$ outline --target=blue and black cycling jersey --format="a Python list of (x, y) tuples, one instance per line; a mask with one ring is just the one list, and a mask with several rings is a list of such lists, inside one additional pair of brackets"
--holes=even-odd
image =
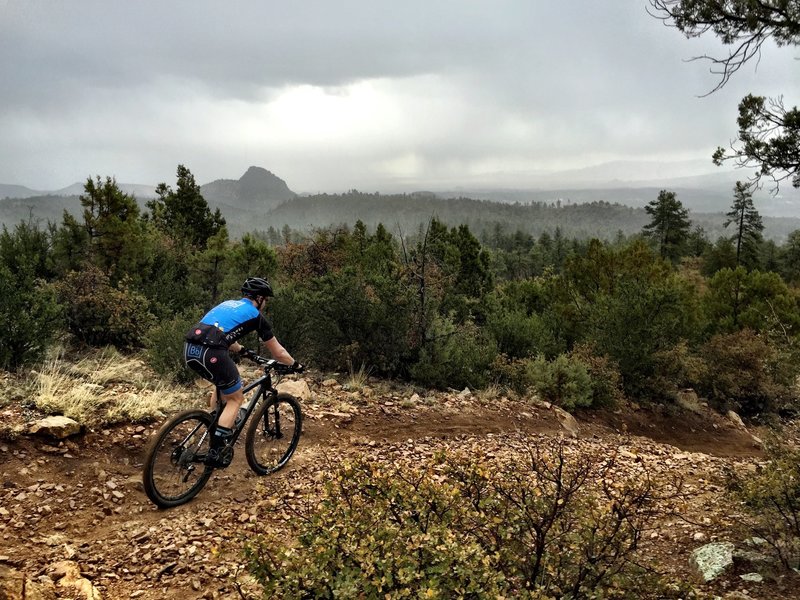
[(256, 331), (261, 341), (267, 341), (274, 337), (271, 326), (256, 307), (246, 297), (239, 300), (228, 300), (216, 306), (200, 319), (200, 321), (187, 332), (186, 341), (195, 344), (207, 346), (227, 348), (237, 340), (250, 332)]

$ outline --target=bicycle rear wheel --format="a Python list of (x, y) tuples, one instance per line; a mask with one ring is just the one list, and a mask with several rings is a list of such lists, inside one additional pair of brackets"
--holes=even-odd
[(298, 444), (302, 428), (302, 415), (299, 403), (295, 398), (287, 394), (279, 394), (268, 399), (257, 411), (248, 428), (246, 440), (246, 456), (251, 469), (259, 475), (266, 475), (281, 469), (292, 456)]
[(153, 503), (162, 508), (173, 507), (187, 502), (199, 493), (211, 475), (213, 469), (203, 464), (210, 442), (209, 428), (212, 423), (212, 416), (205, 411), (195, 409), (178, 414), (164, 425), (155, 436), (147, 451), (144, 464), (143, 479), (144, 490)]

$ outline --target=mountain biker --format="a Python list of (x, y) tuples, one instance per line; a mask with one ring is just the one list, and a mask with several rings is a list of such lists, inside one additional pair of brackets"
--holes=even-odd
[[(250, 332), (255, 331), (274, 359), (283, 364), (290, 365), (294, 371), (300, 372), (305, 368), (290, 355), (274, 336), (271, 326), (261, 313), (268, 297), (274, 296), (269, 281), (259, 277), (248, 277), (241, 287), (243, 297), (238, 300), (228, 300), (216, 306), (185, 334), (184, 359), (187, 366), (215, 385), (225, 402), (225, 407), (219, 418), (206, 461), (207, 466), (228, 467), (233, 457), (232, 449), (227, 448), (238, 411), (244, 400), (241, 380), (237, 367), (229, 353), (245, 350), (236, 340)], [(216, 391), (211, 392), (210, 406), (214, 406)]]

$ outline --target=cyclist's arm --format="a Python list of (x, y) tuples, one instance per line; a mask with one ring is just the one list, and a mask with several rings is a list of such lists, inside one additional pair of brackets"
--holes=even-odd
[(274, 336), (267, 340), (268, 341), (263, 342), (264, 346), (268, 349), (272, 357), (279, 362), (286, 365), (292, 365), (296, 362), (291, 355), (286, 350), (277, 340)]

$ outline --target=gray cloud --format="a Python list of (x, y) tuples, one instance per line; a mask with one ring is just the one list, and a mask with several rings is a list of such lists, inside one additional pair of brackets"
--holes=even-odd
[(767, 48), (758, 68), (746, 66), (725, 89), (708, 98), (697, 98), (716, 84), (706, 64), (684, 62), (693, 55), (725, 52), (714, 38), (688, 40), (646, 14), (646, 2), (604, 4), (587, 0), (538, 4), (525, 0), (380, 3), (362, 1), (314, 2), (243, 1), (224, 5), (213, 1), (111, 3), (95, 0), (72, 3), (32, 0), (0, 0), (0, 182), (56, 188), (94, 173), (117, 175), (118, 180), (148, 183), (173, 179), (176, 163), (186, 163), (202, 183), (218, 177), (238, 177), (251, 163), (264, 166), (283, 176), (294, 189), (345, 188), (406, 181), (421, 185), (484, 177), (490, 184), (494, 173), (527, 171), (585, 166), (606, 160), (706, 158), (735, 133), (736, 104), (745, 93), (782, 94), (795, 103), (800, 86), (796, 73), (795, 49)]

